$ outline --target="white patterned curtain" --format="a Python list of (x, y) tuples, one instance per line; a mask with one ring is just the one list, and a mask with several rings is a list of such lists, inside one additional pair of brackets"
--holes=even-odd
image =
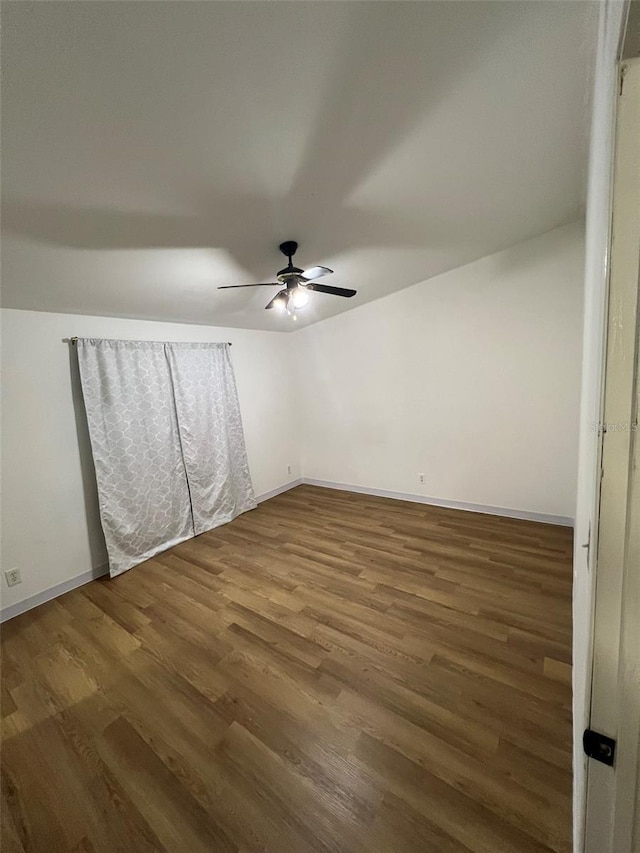
[(256, 505), (249, 472), (236, 387), (228, 344), (196, 344), (78, 339), (77, 346), (81, 381), (96, 472), (101, 518), (113, 577), (180, 542), (225, 523)]

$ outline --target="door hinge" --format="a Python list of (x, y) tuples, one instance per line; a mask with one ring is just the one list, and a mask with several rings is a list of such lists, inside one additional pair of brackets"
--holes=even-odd
[(583, 748), (587, 756), (603, 763), (609, 766), (613, 766), (615, 757), (616, 745), (616, 741), (600, 733), (590, 729), (586, 729), (583, 736)]

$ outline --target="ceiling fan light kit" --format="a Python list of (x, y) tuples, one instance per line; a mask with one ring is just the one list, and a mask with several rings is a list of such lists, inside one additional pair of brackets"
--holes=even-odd
[(222, 286), (217, 289), (227, 289), (244, 287), (285, 285), (265, 307), (268, 311), (274, 307), (289, 314), (295, 321), (296, 317), (296, 311), (304, 307), (309, 302), (309, 292), (319, 292), (349, 298), (355, 295), (356, 291), (351, 289), (335, 287), (314, 283), (317, 278), (333, 273), (331, 269), (321, 266), (314, 266), (303, 270), (295, 266), (292, 259), (299, 247), (296, 241), (286, 241), (280, 244), (279, 248), (288, 260), (288, 265), (276, 273), (277, 282), (255, 284)]

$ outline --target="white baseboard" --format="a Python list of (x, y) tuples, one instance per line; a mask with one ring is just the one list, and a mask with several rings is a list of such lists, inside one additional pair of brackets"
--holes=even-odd
[(345, 484), (309, 478), (303, 478), (302, 483), (315, 486), (381, 497), (420, 503), (467, 511), (532, 521), (570, 527), (574, 526), (574, 518), (523, 510), (434, 498), (426, 496)]
[(296, 479), (256, 497), (256, 501), (259, 503), (263, 502), (292, 489), (306, 481), (301, 478)]
[[(299, 478), (256, 497), (257, 502), (261, 503), (303, 484), (375, 496), (481, 513), (572, 527), (575, 523), (573, 518), (542, 513), (433, 498), (426, 496), (358, 486), (309, 478)], [(102, 576), (108, 573), (108, 565), (104, 565), (70, 579), (0, 610), (0, 623), (6, 621)]]
[(108, 565), (103, 565), (55, 585), (39, 593), (33, 595), (21, 601), (0, 610), (0, 623), (4, 622), (66, 593), (89, 582), (107, 574), (109, 570)]

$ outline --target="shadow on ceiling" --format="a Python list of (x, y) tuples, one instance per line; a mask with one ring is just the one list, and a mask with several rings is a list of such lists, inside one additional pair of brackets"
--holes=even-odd
[[(291, 186), (280, 196), (232, 194), (224, 196), (205, 189), (197, 215), (188, 216), (39, 204), (9, 199), (3, 207), (4, 229), (44, 243), (83, 249), (217, 248), (226, 250), (250, 276), (260, 278), (281, 259), (276, 246), (283, 239), (298, 239), (307, 262), (320, 263), (347, 250), (370, 247), (446, 248), (457, 243), (451, 225), (435, 215), (419, 217), (365, 209), (349, 202), (353, 195), (418, 124), (422, 123), (513, 29), (521, 26), (526, 4), (438, 3), (367, 4), (367, 26), (363, 26), (360, 4), (351, 4), (338, 61), (332, 66), (328, 87)], [(428, 53), (423, 47), (427, 30), (432, 48)], [(237, 92), (237, 97), (250, 101), (252, 93)]]

